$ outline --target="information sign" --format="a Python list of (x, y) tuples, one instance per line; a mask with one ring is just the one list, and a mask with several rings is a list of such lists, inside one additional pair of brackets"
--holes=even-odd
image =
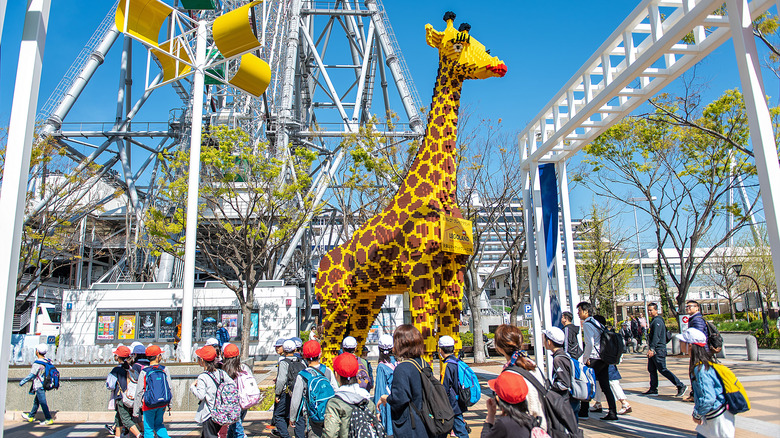
[(473, 253), (473, 229), (472, 222), (464, 219), (461, 219), (450, 216), (442, 215), (440, 224), (441, 232), (441, 247), (443, 251), (461, 254), (465, 254), (469, 255)]

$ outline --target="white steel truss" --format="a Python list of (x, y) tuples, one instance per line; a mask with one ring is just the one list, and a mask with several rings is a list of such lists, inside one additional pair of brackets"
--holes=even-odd
[[(559, 293), (561, 305), (565, 305), (564, 296), (568, 295), (569, 303), (576, 320), (578, 315), (574, 308), (579, 300), (571, 241), (570, 209), (566, 171), (567, 160), (729, 39), (734, 38), (737, 63), (746, 104), (764, 208), (769, 232), (775, 271), (780, 273), (780, 238), (776, 208), (780, 203), (780, 172), (774, 136), (761, 81), (760, 67), (752, 34), (751, 22), (773, 5), (780, 7), (780, 2), (767, 0), (728, 0), (727, 15), (714, 15), (715, 11), (723, 5), (723, 1), (707, 0), (646, 0), (641, 2), (579, 70), (532, 120), (518, 136), (518, 145), (522, 159), (521, 166), (527, 244), (529, 249), (529, 272), (534, 314), (535, 340), (540, 343), (540, 329), (554, 325), (549, 308), (550, 293)], [(555, 268), (557, 284), (554, 289), (546, 277), (546, 263), (543, 233), (541, 229), (541, 206), (539, 192), (539, 163), (556, 162), (559, 201), (564, 221), (564, 238), (567, 275), (561, 262), (561, 245), (559, 241)]]

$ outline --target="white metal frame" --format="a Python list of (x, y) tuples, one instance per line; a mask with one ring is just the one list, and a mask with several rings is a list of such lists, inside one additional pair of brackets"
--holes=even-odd
[[(734, 40), (735, 52), (746, 106), (773, 257), (775, 271), (780, 273), (780, 230), (776, 205), (780, 205), (780, 169), (773, 130), (763, 89), (759, 62), (751, 26), (752, 20), (780, 1), (765, 0), (727, 0), (728, 16), (711, 15), (723, 2), (715, 0), (644, 0), (638, 6), (518, 136), (524, 192), (527, 239), (529, 246), (529, 269), (534, 309), (535, 341), (539, 341), (541, 329), (553, 325), (547, 312), (549, 288), (544, 280), (538, 281), (536, 273), (545, 272), (544, 241), (539, 218), (540, 201), (538, 195), (538, 164), (553, 161), (558, 171), (561, 208), (563, 212), (566, 265), (569, 271), (567, 284), (572, 311), (576, 317), (575, 307), (579, 298), (576, 284), (566, 166), (568, 159), (730, 38)], [(563, 276), (563, 264), (556, 263), (556, 275)], [(689, 44), (682, 41), (690, 33), (695, 41)], [(540, 310), (543, 321), (537, 323)], [(527, 199), (533, 194), (533, 205)]]

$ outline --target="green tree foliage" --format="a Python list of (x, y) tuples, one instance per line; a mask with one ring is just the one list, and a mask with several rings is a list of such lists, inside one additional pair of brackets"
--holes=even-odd
[[(656, 230), (656, 239), (658, 248), (673, 248), (674, 257), (660, 250), (665, 270), (677, 290), (673, 312), (677, 315), (686, 300), (690, 286), (707, 260), (717, 248), (748, 224), (749, 213), (755, 210), (757, 196), (746, 206), (728, 203), (728, 192), (739, 185), (750, 187), (754, 184), (755, 168), (750, 157), (747, 119), (741, 94), (736, 90), (729, 90), (716, 100), (700, 109), (698, 94), (688, 93), (680, 97), (663, 95), (652, 101), (655, 112), (638, 117), (628, 118), (615, 125), (585, 148), (587, 155), (583, 162), (585, 183), (599, 194), (634, 206), (650, 215)], [(630, 198), (638, 194), (648, 201), (632, 202)], [(727, 220), (728, 212), (734, 215), (733, 227)], [(705, 250), (703, 246), (705, 235), (710, 246)]]
[(583, 244), (580, 252), (581, 256), (577, 263), (578, 286), (581, 291), (588, 294), (588, 301), (599, 310), (600, 315), (611, 315), (616, 318), (616, 303), (619, 297), (626, 295), (628, 283), (634, 275), (634, 270), (629, 263), (623, 247), (626, 243), (626, 239), (617, 237), (609, 227), (609, 211), (605, 208), (600, 207), (594, 203), (591, 207), (591, 211), (583, 225), (585, 229), (581, 236)]
[[(308, 171), (315, 157), (311, 151), (301, 148), (294, 150), (290, 159), (279, 158), (269, 152), (267, 143), (255, 143), (242, 130), (217, 127), (204, 134), (201, 155), (201, 180), (199, 190), (197, 245), (199, 252), (198, 269), (221, 282), (236, 294), (242, 313), (242, 355), (248, 355), (250, 315), (254, 307), (256, 286), (260, 280), (270, 278), (278, 260), (297, 229), (305, 225), (306, 215), (316, 209), (310, 196), (300, 197), (312, 185)], [(182, 257), (184, 250), (185, 211), (187, 199), (187, 182), (189, 170), (189, 151), (180, 150), (163, 154), (163, 175), (158, 182), (158, 203), (149, 209), (146, 218), (149, 247), (157, 254), (165, 252)]]

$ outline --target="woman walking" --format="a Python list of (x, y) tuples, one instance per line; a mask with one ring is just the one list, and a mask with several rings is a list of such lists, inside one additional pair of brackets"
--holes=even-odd
[[(522, 350), (523, 338), (522, 333), (518, 327), (504, 324), (497, 327), (495, 334), (495, 341), (496, 349), (507, 361), (502, 372), (507, 372), (507, 368), (511, 366), (516, 366), (528, 371), (537, 381), (543, 385), (545, 380), (541, 372), (533, 361), (527, 357), (526, 351)], [(529, 412), (534, 419), (539, 421), (539, 425), (543, 430), (547, 430), (547, 422), (544, 412), (542, 401), (543, 394), (539, 394), (531, 382), (526, 379), (526, 386), (530, 388), (526, 397)]]

